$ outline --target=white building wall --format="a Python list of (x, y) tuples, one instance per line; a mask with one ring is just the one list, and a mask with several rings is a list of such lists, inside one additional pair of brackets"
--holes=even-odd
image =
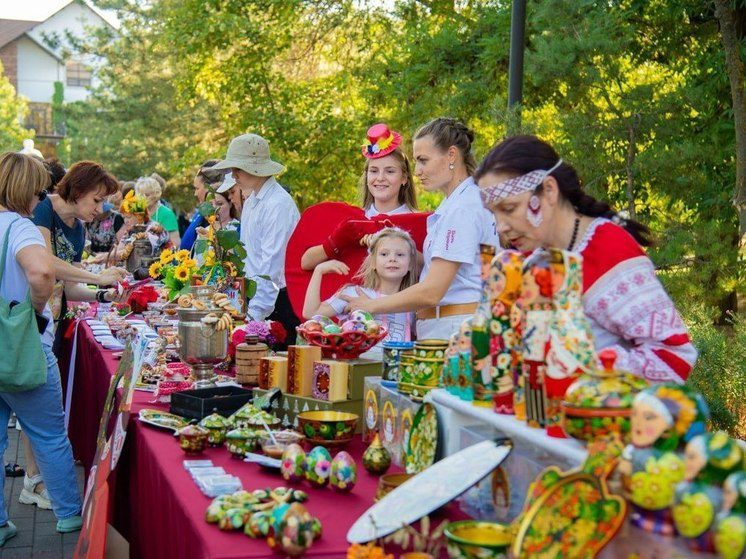
[(64, 84), (65, 77), (64, 66), (49, 53), (27, 37), (23, 36), (18, 41), (17, 87), (18, 93), (33, 102), (51, 103), (54, 92), (54, 83), (61, 80)]
[[(59, 39), (60, 45), (55, 51), (62, 56), (64, 50), (69, 50), (66, 32), (78, 37), (85, 37), (91, 27), (109, 25), (105, 21), (88, 7), (72, 2), (48, 19), (35, 27), (27, 33), (42, 44), (47, 45), (46, 38), (54, 38)], [(86, 100), (90, 93), (88, 87), (68, 86), (66, 80), (64, 64), (59, 72), (59, 80), (63, 82), (64, 102), (70, 102)], [(102, 65), (102, 60), (96, 57), (82, 58), (76, 56), (75, 60), (79, 61), (94, 69)], [(92, 81), (92, 87), (97, 86), (98, 82), (94, 74)], [(43, 102), (51, 102), (51, 92), (48, 98)]]

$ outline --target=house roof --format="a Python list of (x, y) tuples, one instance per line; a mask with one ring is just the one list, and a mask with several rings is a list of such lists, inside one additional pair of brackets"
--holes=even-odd
[(40, 23), (39, 21), (16, 20), (6, 19), (0, 19), (0, 49), (32, 29)]

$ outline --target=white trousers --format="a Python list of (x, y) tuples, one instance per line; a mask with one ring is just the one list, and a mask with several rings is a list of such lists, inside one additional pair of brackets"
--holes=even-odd
[(421, 320), (417, 320), (416, 325), (417, 340), (434, 339), (450, 340), (451, 336), (459, 331), (463, 322), (473, 317), (473, 314), (464, 314), (438, 318)]

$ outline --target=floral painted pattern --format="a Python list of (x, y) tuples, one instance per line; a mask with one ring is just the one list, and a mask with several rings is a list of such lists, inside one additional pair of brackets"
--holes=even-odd
[(431, 404), (426, 403), (421, 406), (416, 414), (410, 435), (408, 448), (406, 456), (406, 473), (418, 473), (430, 466), (434, 463), (436, 452), (438, 436), (438, 432), (437, 417), (435, 409)]

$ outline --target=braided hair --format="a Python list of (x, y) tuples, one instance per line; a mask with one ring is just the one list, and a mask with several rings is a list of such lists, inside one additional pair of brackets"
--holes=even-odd
[(467, 171), (469, 175), (473, 175), (476, 168), (476, 161), (471, 150), (475, 137), (475, 133), (459, 120), (451, 117), (440, 117), (432, 120), (420, 128), (415, 134), (414, 139), (420, 139), (427, 136), (432, 137), (433, 144), (445, 153), (451, 146), (456, 147), (461, 155)]
[[(514, 173), (518, 176), (540, 169), (549, 169), (557, 163), (559, 156), (552, 146), (533, 135), (517, 135), (506, 139), (490, 150), (475, 172), (475, 181), (490, 172)], [(641, 246), (653, 246), (652, 233), (648, 227), (634, 220), (622, 218), (607, 202), (597, 199), (585, 192), (575, 168), (564, 162), (550, 174), (557, 180), (561, 196), (571, 204), (579, 214), (586, 216), (608, 218), (628, 231)], [(538, 195), (542, 189), (541, 184), (536, 191)]]

